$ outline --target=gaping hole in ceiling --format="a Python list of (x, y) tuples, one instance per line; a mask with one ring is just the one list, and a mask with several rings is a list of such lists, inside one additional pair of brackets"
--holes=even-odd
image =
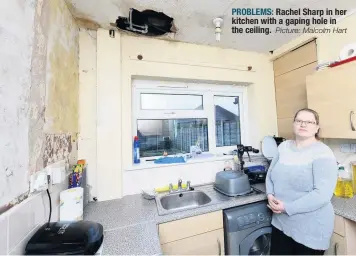
[(159, 36), (163, 35), (167, 33), (175, 33), (176, 29), (173, 22), (173, 19), (162, 12), (157, 12), (153, 10), (149, 10), (139, 11), (133, 8), (130, 8), (129, 17), (123, 17), (119, 16), (114, 25), (118, 28), (122, 30), (129, 31), (138, 34), (149, 36)]

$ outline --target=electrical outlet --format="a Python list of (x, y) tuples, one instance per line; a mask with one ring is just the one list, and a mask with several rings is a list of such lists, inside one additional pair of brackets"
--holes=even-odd
[(48, 170), (49, 175), (51, 175), (51, 184), (59, 184), (65, 181), (66, 169), (66, 165), (65, 161), (60, 161), (46, 167)]
[(351, 145), (349, 144), (341, 144), (340, 147), (340, 152), (345, 153), (350, 153), (351, 151)]
[(44, 169), (31, 175), (30, 180), (30, 193), (32, 193), (46, 190), (47, 188), (48, 190), (48, 182), (47, 171), (48, 170)]
[(52, 184), (59, 184), (65, 181), (65, 168), (64, 166), (62, 167), (56, 167), (52, 168)]

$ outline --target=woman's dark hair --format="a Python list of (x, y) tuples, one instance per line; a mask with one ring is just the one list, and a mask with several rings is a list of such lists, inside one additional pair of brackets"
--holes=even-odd
[[(294, 118), (294, 122), (299, 113), (303, 111), (308, 112), (313, 114), (316, 122), (316, 125), (319, 125), (319, 115), (315, 110), (308, 108), (305, 108), (298, 110), (295, 115)], [(319, 140), (321, 138), (319, 137), (320, 127), (315, 135), (315, 138)]]

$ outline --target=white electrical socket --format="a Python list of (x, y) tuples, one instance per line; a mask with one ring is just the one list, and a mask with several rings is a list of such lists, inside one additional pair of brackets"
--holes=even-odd
[(60, 167), (56, 167), (52, 168), (51, 174), (52, 172), (51, 181), (52, 179), (52, 184), (58, 184), (62, 183), (65, 179), (65, 167), (64, 166)]
[(57, 162), (48, 166), (47, 167), (51, 176), (51, 182), (53, 185), (62, 183), (65, 179), (66, 168), (66, 164), (65, 161), (61, 161)]
[(46, 190), (47, 188), (48, 190), (48, 184), (47, 171), (48, 170), (44, 169), (31, 175), (30, 180), (30, 193), (32, 193)]
[[(38, 192), (43, 191), (47, 189), (51, 192), (51, 189), (52, 185), (59, 184), (65, 181), (67, 168), (66, 163), (64, 160), (62, 160), (55, 163), (49, 165), (40, 171), (39, 171), (35, 173), (30, 176), (30, 193)], [(50, 176), (50, 184), (48, 184), (48, 176)]]
[(340, 147), (340, 152), (345, 153), (350, 153), (351, 151), (351, 145), (349, 144), (341, 144)]

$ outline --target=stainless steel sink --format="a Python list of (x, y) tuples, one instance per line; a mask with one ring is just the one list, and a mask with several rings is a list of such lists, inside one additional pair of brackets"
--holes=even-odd
[(185, 209), (194, 208), (202, 206), (207, 204), (211, 202), (211, 198), (208, 195), (201, 191), (186, 191), (182, 192), (178, 192), (171, 194), (166, 195), (159, 198), (159, 202), (163, 209), (170, 211)]

